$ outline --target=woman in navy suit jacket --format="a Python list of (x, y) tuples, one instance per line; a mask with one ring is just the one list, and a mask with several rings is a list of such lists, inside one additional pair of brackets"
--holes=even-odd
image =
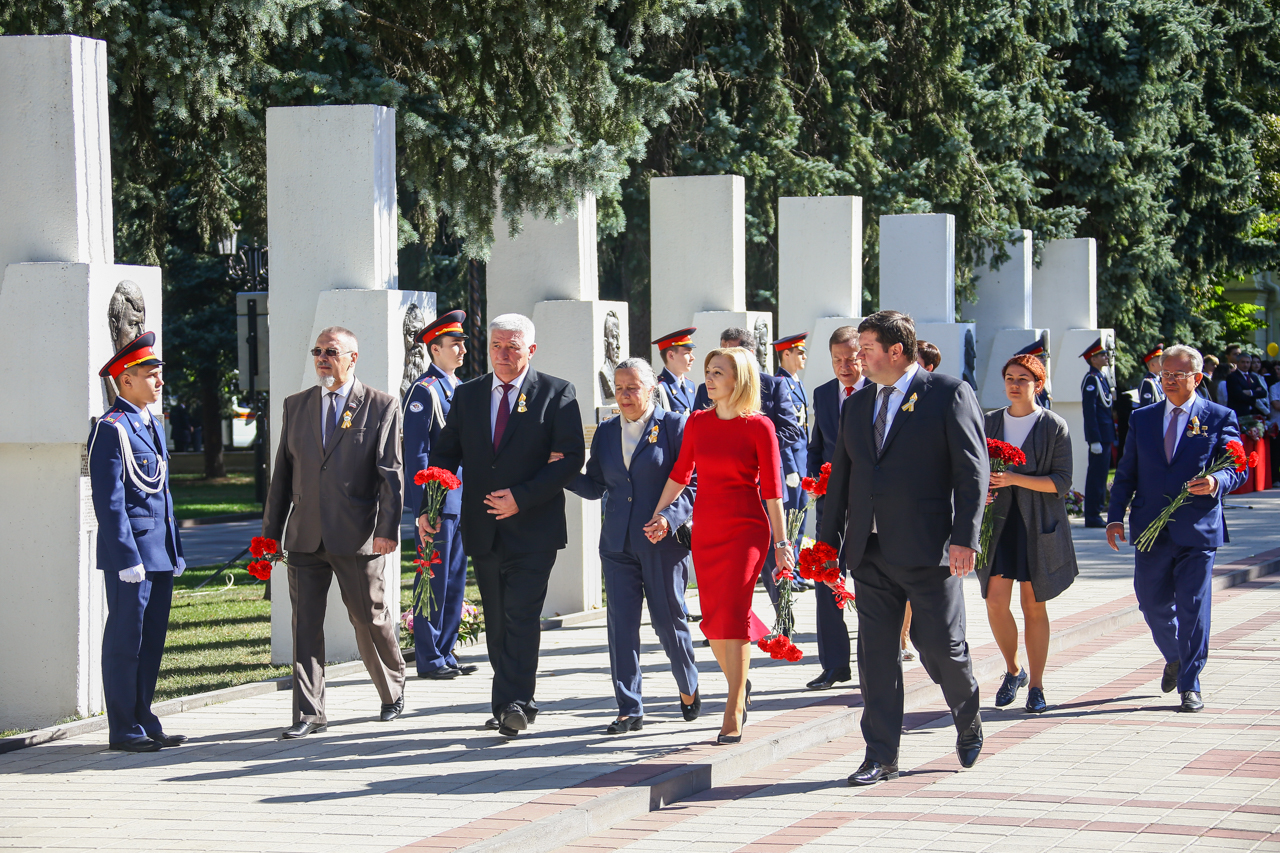
[[(567, 488), (585, 499), (605, 499), (604, 515), (599, 544), (606, 592), (610, 663), (619, 713), (606, 732), (617, 734), (642, 728), (644, 712), (640, 664), (641, 601), (647, 599), (653, 628), (667, 656), (681, 694), (683, 717), (690, 722), (699, 715), (698, 677), (684, 601), (690, 566), (690, 550), (671, 535), (652, 543), (644, 532), (680, 452), (685, 416), (652, 406), (652, 393), (656, 382), (651, 366), (640, 358), (621, 361), (615, 370), (615, 394), (622, 414), (601, 424), (593, 437), (587, 468)], [(691, 484), (659, 515), (673, 532), (691, 517), (694, 488)]]

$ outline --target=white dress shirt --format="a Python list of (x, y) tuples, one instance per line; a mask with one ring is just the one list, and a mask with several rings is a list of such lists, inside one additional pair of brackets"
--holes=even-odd
[[(885, 429), (885, 434), (887, 438), (896, 414), (905, 403), (906, 392), (919, 369), (918, 363), (912, 362), (905, 373), (892, 386), (894, 390), (889, 399), (890, 408), (886, 416)], [(878, 417), (881, 403), (880, 396), (880, 388), (878, 388), (873, 410), (872, 425)]]
[(621, 445), (624, 467), (629, 471), (630, 463), (635, 451), (643, 437), (653, 412), (652, 406), (637, 421), (631, 421), (622, 414), (621, 419)]
[[(1165, 411), (1162, 420), (1162, 427), (1161, 440), (1162, 444), (1169, 428), (1171, 419), (1174, 415), (1174, 409), (1181, 408), (1181, 412), (1176, 415), (1178, 419), (1174, 441), (1174, 452), (1175, 452), (1186, 432), (1190, 414), (1190, 409), (1196, 399), (1194, 395), (1179, 407), (1169, 400), (1165, 399)], [(1216, 494), (1221, 484), (1221, 480), (1215, 475), (1211, 475), (1215, 485), (1212, 494)]]
[(322, 384), (322, 404), (321, 409), (322, 443), (327, 444), (330, 429), (333, 425), (328, 416), (331, 396), (336, 394), (336, 398), (333, 398), (333, 405), (337, 412), (341, 413), (345, 407), (354, 379), (350, 379), (341, 386), (331, 389), (325, 389)]
[[(491, 434), (496, 423), (496, 419), (502, 394), (501, 387), (503, 383), (494, 373), (492, 378), (491, 389), (491, 405), (490, 409), (491, 425)], [(528, 373), (528, 366), (513, 380), (511, 389), (507, 394), (510, 414), (514, 415), (517, 410), (517, 404), (522, 385)]]

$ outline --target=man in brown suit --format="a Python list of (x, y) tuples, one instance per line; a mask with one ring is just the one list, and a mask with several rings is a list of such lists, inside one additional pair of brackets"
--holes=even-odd
[(328, 590), (336, 575), (362, 658), (382, 701), (380, 720), (391, 721), (402, 713), (405, 664), (396, 639), (399, 588), (386, 589), (383, 582), (384, 556), (396, 551), (403, 500), (403, 472), (400, 443), (401, 413), (394, 397), (360, 383), (353, 374), (359, 348), (353, 333), (339, 326), (322, 330), (312, 352), (319, 386), (286, 398), (275, 466), (264, 511), (263, 536), (279, 539), (288, 555), (289, 592), (293, 610), (293, 726), (282, 733), (285, 738), (299, 738), (327, 727), (324, 704), (324, 624)]

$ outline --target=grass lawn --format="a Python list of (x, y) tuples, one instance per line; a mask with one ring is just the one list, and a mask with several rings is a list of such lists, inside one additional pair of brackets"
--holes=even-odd
[(207, 479), (198, 474), (172, 474), (170, 486), (174, 501), (176, 519), (186, 519), (236, 513), (260, 513), (263, 507), (254, 500), (254, 481), (251, 474), (232, 473), (223, 478)]

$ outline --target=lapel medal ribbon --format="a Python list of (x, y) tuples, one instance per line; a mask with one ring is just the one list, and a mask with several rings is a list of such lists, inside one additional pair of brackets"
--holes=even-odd
[(917, 393), (913, 393), (908, 401), (901, 407), (901, 411), (908, 412), (913, 412), (915, 403), (917, 402), (918, 397)]
[[(1258, 466), (1258, 456), (1256, 451), (1246, 456), (1242, 442), (1234, 440), (1227, 443), (1225, 452), (1200, 471), (1196, 479), (1202, 479), (1229, 468), (1234, 468), (1238, 473)], [(1136, 547), (1143, 551), (1149, 551), (1153, 546), (1159, 534), (1165, 527), (1174, 513), (1190, 499), (1190, 493), (1185, 483), (1179, 493), (1152, 523), (1148, 526), (1135, 543)]]

